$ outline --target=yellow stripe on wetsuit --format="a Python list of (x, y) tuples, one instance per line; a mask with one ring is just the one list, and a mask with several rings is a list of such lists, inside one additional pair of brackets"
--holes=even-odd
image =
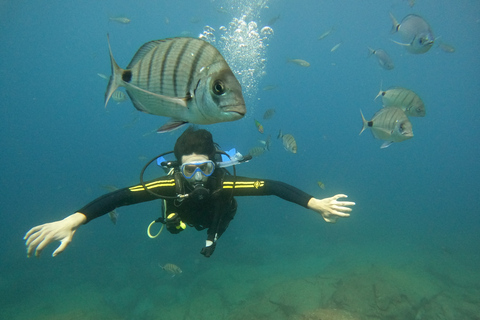
[[(148, 189), (152, 189), (162, 187), (166, 187), (175, 186), (175, 179), (170, 179), (168, 180), (160, 180), (152, 182), (145, 184), (146, 188)], [(143, 186), (141, 185), (137, 185), (139, 186), (135, 186), (128, 189), (133, 192), (139, 191), (143, 191), (145, 190)]]
[(228, 189), (237, 188), (235, 189), (244, 188), (253, 188), (257, 189), (264, 186), (264, 181), (261, 181), (258, 180), (254, 181), (239, 181), (235, 182), (235, 186), (233, 181), (227, 181), (223, 182), (223, 187), (224, 189)]

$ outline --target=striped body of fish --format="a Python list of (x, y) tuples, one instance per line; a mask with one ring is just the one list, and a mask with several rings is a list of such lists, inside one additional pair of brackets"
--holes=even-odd
[(388, 107), (396, 107), (400, 108), (404, 111), (407, 116), (418, 117), (424, 117), (426, 114), (425, 106), (423, 102), (419, 96), (414, 92), (408, 89), (400, 87), (394, 87), (384, 91), (380, 90), (380, 91), (375, 99), (381, 96), (382, 100), (383, 106)]
[(159, 266), (168, 273), (172, 274), (172, 276), (183, 273), (182, 272), (182, 271), (177, 265), (169, 263), (168, 263), (163, 266)]
[(297, 153), (297, 144), (295, 138), (290, 134), (282, 134), (282, 133), (281, 129), (277, 138), (282, 139), (282, 142), (285, 149), (286, 150), (292, 153)]
[(207, 124), (238, 120), (245, 115), (246, 109), (240, 85), (227, 63), (217, 49), (207, 42), (193, 38), (173, 38), (153, 41), (144, 44), (136, 53), (126, 69), (120, 68), (115, 61), (109, 44), (112, 72), (105, 95), (105, 107), (114, 92), (119, 87), (124, 87), (136, 109), (143, 112), (155, 115), (170, 117), (170, 121), (160, 128), (157, 132), (167, 132), (178, 128), (186, 123)]
[(379, 110), (369, 122), (364, 117), (362, 112), (361, 113), (363, 124), (362, 129), (359, 134), (361, 134), (366, 128), (370, 128), (375, 138), (386, 141), (382, 144), (381, 148), (385, 148), (394, 142), (400, 142), (412, 138), (413, 134), (412, 125), (405, 114), (400, 108), (392, 107), (386, 107)]
[(399, 23), (391, 12), (390, 15), (393, 24), (391, 33), (399, 32), (403, 42), (404, 43), (394, 42), (403, 46), (411, 53), (416, 54), (422, 54), (430, 50), (434, 43), (435, 37), (431, 28), (427, 22), (420, 16), (413, 14), (408, 15)]

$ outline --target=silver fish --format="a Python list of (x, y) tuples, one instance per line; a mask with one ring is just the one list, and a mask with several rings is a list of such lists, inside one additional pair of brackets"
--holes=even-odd
[(342, 44), (344, 42), (341, 42), (332, 47), (330, 51), (333, 52), (337, 50)]
[(125, 17), (110, 17), (109, 20), (112, 21), (117, 22), (123, 24), (127, 24), (131, 22), (131, 20), (129, 18)]
[(396, 107), (400, 108), (404, 111), (407, 116), (418, 117), (423, 117), (426, 115), (426, 111), (425, 106), (422, 100), (416, 93), (411, 90), (405, 88), (399, 87), (393, 87), (385, 91), (380, 90), (375, 99), (377, 99), (380, 95), (382, 98), (382, 103), (384, 107)]
[(158, 129), (160, 133), (174, 130), (188, 123), (203, 124), (210, 124), (237, 120), (243, 117), (246, 112), (245, 102), (242, 95), (241, 86), (228, 65), (217, 49), (207, 42), (199, 39), (191, 38), (174, 38), (147, 42), (139, 49), (125, 70), (120, 68), (114, 59), (109, 42), (112, 73), (105, 95), (105, 107), (114, 91), (119, 87), (124, 87), (136, 109), (143, 112), (156, 115), (170, 117), (170, 121)]
[(280, 130), (277, 138), (282, 140), (284, 148), (288, 151), (295, 154), (297, 153), (297, 144), (295, 138), (290, 134), (282, 134), (282, 131)]
[(173, 277), (178, 274), (181, 274), (182, 272), (182, 271), (177, 265), (170, 263), (168, 263), (163, 266), (160, 265), (160, 267), (168, 273), (172, 274), (172, 278)]
[(334, 27), (331, 28), (323, 33), (318, 37), (318, 40), (321, 40), (325, 38), (329, 35), (334, 31)]
[(443, 41), (438, 44), (438, 45), (441, 50), (447, 53), (454, 53), (456, 51), (454, 46), (453, 46), (449, 44), (443, 42)]
[(398, 32), (402, 39), (403, 43), (393, 41), (396, 43), (406, 47), (408, 51), (414, 54), (421, 54), (427, 52), (434, 45), (435, 37), (428, 23), (420, 16), (413, 14), (408, 15), (399, 23), (391, 12), (390, 15), (393, 24), (391, 32), (393, 33)]
[(374, 54), (377, 58), (379, 65), (386, 70), (390, 70), (394, 69), (394, 64), (387, 52), (382, 49), (377, 49), (375, 50), (369, 47), (368, 46), (369, 54), (370, 55)]
[(121, 90), (116, 90), (112, 95), (112, 99), (118, 103), (119, 103), (123, 102), (127, 100), (127, 98), (124, 92), (120, 91)]
[(277, 89), (278, 86), (276, 85), (268, 85), (264, 87), (261, 89), (264, 91), (269, 91)]
[(114, 210), (108, 213), (110, 219), (114, 225), (116, 225), (118, 218), (118, 212), (117, 214), (116, 210)]
[(393, 107), (385, 107), (377, 112), (369, 122), (364, 117), (362, 112), (361, 113), (363, 124), (362, 129), (359, 134), (361, 134), (367, 127), (371, 129), (375, 138), (385, 140), (385, 141), (380, 148), (385, 148), (394, 142), (400, 142), (412, 138), (413, 134), (412, 125), (405, 114), (401, 109)]
[(289, 63), (291, 63), (304, 67), (310, 67), (310, 63), (302, 59), (287, 59), (288, 64)]
[(273, 108), (271, 108), (266, 110), (263, 116), (263, 119), (268, 120), (266, 119), (271, 119), (275, 114), (275, 109)]
[(260, 143), (264, 145), (264, 149), (268, 151), (270, 151), (272, 141), (271, 143), (271, 135), (268, 135), (266, 140), (259, 140)]

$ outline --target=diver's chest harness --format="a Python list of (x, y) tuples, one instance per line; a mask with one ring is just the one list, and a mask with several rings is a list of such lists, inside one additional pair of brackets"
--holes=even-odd
[[(172, 204), (180, 209), (180, 211), (189, 210), (193, 207), (202, 208), (203, 204), (211, 209), (209, 220), (209, 227), (199, 223), (203, 219), (198, 219), (193, 215), (201, 213), (205, 214), (204, 210), (187, 214), (191, 217), (187, 217), (184, 213), (188, 226), (194, 227), (198, 230), (202, 230), (208, 227), (206, 246), (202, 249), (201, 253), (208, 257), (212, 254), (218, 238), (225, 230), (223, 227), (228, 214), (232, 216), (231, 207), (236, 211), (236, 203), (233, 197), (233, 187), (230, 195), (223, 192), (223, 183), (225, 175), (231, 174), (224, 168), (232, 165), (234, 174), (234, 183), (236, 176), (235, 165), (250, 160), (250, 156), (244, 157), (233, 148), (229, 153), (218, 151), (224, 161), (217, 162), (216, 174), (207, 182), (187, 183), (183, 175), (178, 169), (178, 162), (174, 161), (165, 161), (164, 155), (173, 153), (173, 151), (164, 153), (154, 158), (147, 163), (142, 170), (140, 176), (140, 181), (145, 190), (163, 200), (162, 205), (162, 216), (150, 223), (147, 229), (147, 233), (150, 238), (156, 238), (162, 231), (165, 226), (172, 233), (179, 233), (185, 229), (186, 225), (181, 216), (167, 207)], [(170, 196), (159, 194), (147, 188), (143, 179), (145, 170), (155, 161), (174, 178), (176, 196)], [(162, 227), (156, 235), (152, 235), (150, 231), (152, 226), (156, 223), (163, 223)]]

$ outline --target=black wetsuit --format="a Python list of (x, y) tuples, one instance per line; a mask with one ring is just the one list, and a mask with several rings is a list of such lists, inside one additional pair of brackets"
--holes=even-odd
[[(198, 201), (188, 198), (180, 199), (166, 199), (166, 217), (171, 213), (177, 213), (183, 222), (200, 230), (207, 228), (207, 240), (215, 241), (225, 231), (236, 212), (236, 202), (233, 196), (257, 196), (274, 195), (307, 208), (308, 202), (313, 196), (285, 183), (271, 180), (259, 179), (228, 175), (224, 171), (216, 169), (213, 175), (209, 177), (206, 187), (213, 192), (204, 200)], [(159, 197), (145, 190), (142, 185), (136, 185), (105, 194), (77, 211), (87, 216), (87, 222), (105, 214), (119, 207), (159, 199)], [(160, 195), (175, 197), (179, 188), (173, 175), (169, 175), (146, 183), (147, 188)], [(188, 193), (192, 191), (191, 186), (183, 179), (176, 180), (183, 184), (184, 192)]]

